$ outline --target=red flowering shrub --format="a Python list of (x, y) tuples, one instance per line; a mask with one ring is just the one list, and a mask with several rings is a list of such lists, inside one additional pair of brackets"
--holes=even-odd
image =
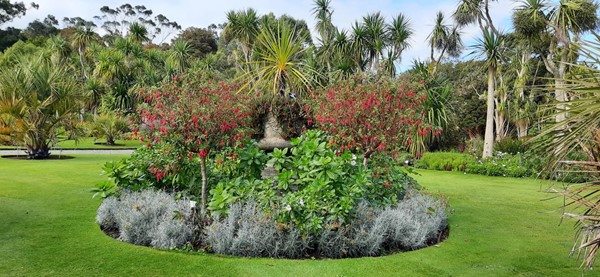
[[(196, 155), (200, 157), (202, 178), (202, 210), (206, 203), (206, 159), (213, 150), (234, 144), (245, 136), (248, 114), (247, 107), (242, 103), (247, 103), (246, 95), (236, 93), (238, 88), (235, 84), (220, 82), (213, 82), (187, 76), (182, 78), (174, 77), (172, 81), (166, 82), (151, 90), (141, 90), (138, 94), (138, 99), (141, 103), (138, 107), (138, 122), (139, 126), (136, 130), (141, 130), (145, 139), (151, 144), (169, 143), (185, 150), (188, 154), (178, 158), (192, 158)], [(163, 174), (162, 170), (156, 170), (157, 174)]]
[(416, 86), (402, 84), (397, 80), (384, 77), (367, 77), (363, 75), (356, 75), (355, 77), (342, 83), (331, 86), (312, 94), (313, 103), (312, 108), (313, 115), (319, 128), (328, 131), (336, 137), (335, 143), (341, 146), (342, 150), (347, 149), (357, 150), (363, 153), (365, 166), (373, 153), (388, 151), (409, 146), (411, 142), (411, 136), (415, 133), (420, 136), (426, 136), (432, 133), (438, 133), (432, 127), (426, 125), (424, 105), (426, 98), (424, 94), (416, 90)]

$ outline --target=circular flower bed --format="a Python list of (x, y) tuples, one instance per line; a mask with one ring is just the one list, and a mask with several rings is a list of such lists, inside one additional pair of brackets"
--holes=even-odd
[[(361, 163), (362, 155), (350, 152), (335, 150), (329, 137), (322, 131), (307, 131), (300, 138), (292, 140), (293, 148), (280, 150), (266, 154), (250, 143), (218, 153), (208, 166), (208, 180), (219, 180), (209, 192), (206, 214), (199, 214), (190, 200), (199, 200), (196, 170), (199, 161), (192, 159), (183, 164), (169, 165), (177, 169), (156, 179), (154, 172), (168, 146), (140, 148), (131, 158), (105, 166), (109, 175), (120, 188), (116, 194), (105, 199), (98, 211), (97, 220), (102, 229), (123, 241), (160, 248), (191, 248), (219, 254), (252, 257), (305, 258), (335, 258), (376, 256), (393, 252), (418, 249), (441, 241), (447, 233), (446, 201), (418, 192), (419, 186), (404, 170), (391, 159), (372, 159), (368, 168)], [(278, 171), (275, 177), (263, 179), (261, 173), (267, 164)]]

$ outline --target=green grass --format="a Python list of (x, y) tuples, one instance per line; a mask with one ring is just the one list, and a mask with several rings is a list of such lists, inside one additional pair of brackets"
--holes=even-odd
[[(126, 244), (105, 236), (94, 222), (95, 212), (100, 203), (99, 199), (92, 200), (89, 189), (104, 177), (100, 175), (100, 167), (105, 162), (122, 156), (81, 155), (72, 160), (32, 161), (0, 159), (0, 275), (39, 276), (89, 276), (93, 275), (134, 276), (185, 276), (189, 275), (212, 276), (580, 276), (579, 263), (567, 255), (572, 243), (573, 231), (571, 222), (558, 226), (560, 200), (540, 201), (549, 195), (538, 192), (541, 184), (535, 180), (487, 177), (451, 172), (423, 171), (418, 179), (430, 193), (442, 193), (448, 197), (453, 211), (450, 217), (451, 234), (448, 240), (435, 247), (383, 257), (336, 260), (294, 260), (252, 259), (158, 250)], [(598, 271), (593, 271), (587, 276), (597, 276)]]
[[(86, 150), (97, 149), (136, 149), (144, 144), (138, 140), (115, 140), (116, 146), (109, 146), (95, 143), (105, 143), (106, 141), (101, 139), (94, 141), (94, 139), (90, 137), (80, 138), (77, 142), (74, 140), (63, 140), (58, 143), (58, 148), (65, 150), (77, 150), (82, 149)], [(0, 145), (0, 150), (9, 150), (16, 149), (16, 146), (10, 146)]]

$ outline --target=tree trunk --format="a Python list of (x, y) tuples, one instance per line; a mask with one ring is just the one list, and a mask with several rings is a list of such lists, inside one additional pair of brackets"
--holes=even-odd
[(202, 157), (201, 157), (200, 161), (201, 169), (201, 178), (202, 182), (201, 195), (201, 215), (203, 216), (205, 215), (207, 198), (206, 192), (207, 188), (207, 183), (206, 162), (206, 156)]
[(515, 123), (517, 130), (518, 134), (518, 138), (521, 139), (525, 138), (528, 134), (528, 129), (529, 127), (527, 123), (522, 121), (519, 121)]
[(505, 115), (497, 111), (497, 108), (496, 111), (496, 141), (503, 139), (508, 136), (507, 135), (506, 124), (506, 119)]
[(484, 138), (484, 144), (482, 156), (483, 158), (487, 158), (493, 155), (494, 129), (494, 119), (495, 103), (494, 99), (495, 89), (495, 75), (496, 69), (489, 65), (488, 70), (488, 86), (487, 105), (486, 122), (486, 126)]
[(79, 58), (82, 72), (82, 79), (87, 79), (85, 68), (84, 59), (83, 61), (84, 49), (81, 47), (79, 47), (78, 50), (79, 54)]
[(41, 145), (39, 146), (28, 146), (28, 147), (27, 151), (28, 159), (40, 160), (49, 158), (50, 154), (48, 145)]
[(114, 138), (112, 137), (107, 137), (107, 145), (109, 145), (114, 146), (115, 144)]
[[(564, 81), (561, 77), (557, 77), (559, 78), (555, 78), (555, 95), (557, 103), (556, 107), (557, 111), (557, 113), (555, 119), (557, 123), (561, 122), (565, 120), (567, 116), (566, 111), (566, 106), (564, 103), (568, 101), (567, 93), (564, 89), (565, 86)], [(564, 76), (564, 72), (562, 75)]]

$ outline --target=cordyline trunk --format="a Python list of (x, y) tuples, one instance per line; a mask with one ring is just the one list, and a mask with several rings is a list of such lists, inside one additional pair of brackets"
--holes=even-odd
[(202, 182), (201, 195), (201, 214), (205, 216), (207, 197), (206, 195), (207, 185), (206, 162), (206, 156), (202, 156), (200, 160), (201, 170), (201, 178)]
[(518, 121), (515, 123), (517, 130), (518, 134), (518, 138), (521, 139), (525, 138), (528, 134), (529, 125), (527, 122), (523, 121)]
[(82, 79), (87, 79), (85, 68), (83, 57), (84, 53), (85, 50), (80, 46), (78, 49), (79, 54), (79, 58), (82, 72)]
[(483, 158), (492, 157), (493, 153), (494, 131), (494, 113), (495, 109), (494, 107), (495, 101), (494, 102), (495, 87), (495, 74), (496, 70), (493, 66), (489, 66), (488, 71), (488, 87), (487, 104), (486, 123), (486, 127), (485, 131), (483, 152), (482, 156)]
[(565, 87), (564, 78), (567, 66), (568, 54), (566, 49), (563, 49), (558, 64), (554, 62), (552, 54), (547, 54), (549, 56), (543, 57), (543, 61), (546, 67), (553, 75), (555, 83), (555, 98), (557, 102), (556, 109), (557, 107), (558, 112), (555, 117), (557, 123), (561, 122), (565, 120), (567, 116), (565, 112), (566, 108), (564, 103), (568, 101), (568, 96)]
[[(567, 93), (565, 89), (565, 85), (564, 78), (566, 70), (566, 64), (568, 57), (567, 49), (563, 49), (560, 55), (560, 61), (558, 65), (554, 62), (551, 52), (548, 56), (542, 58), (547, 69), (553, 74), (555, 83), (555, 98), (557, 103), (556, 106), (557, 112), (555, 118), (556, 123), (559, 123), (565, 121), (567, 117), (566, 108), (565, 102), (569, 101)], [(560, 145), (555, 148), (555, 153), (557, 154), (561, 151), (562, 147)], [(560, 132), (563, 129), (559, 129)]]
[[(507, 136), (506, 123), (506, 117), (504, 113), (500, 111), (496, 108), (494, 112), (495, 114), (496, 134), (496, 139), (497, 141), (502, 139), (506, 137)], [(495, 99), (495, 107), (500, 107), (499, 106), (498, 99)]]
[[(524, 90), (525, 82), (524, 80), (526, 72), (528, 72), (528, 68), (527, 65), (530, 58), (529, 52), (523, 51), (521, 58), (521, 67), (518, 72), (517, 78), (516, 91), (517, 97), (522, 100), (526, 99), (525, 98)], [(521, 118), (516, 118), (515, 125), (517, 129), (518, 138), (521, 139), (525, 138), (528, 135), (529, 123), (527, 119), (523, 119), (529, 115), (525, 115), (519, 112)]]

